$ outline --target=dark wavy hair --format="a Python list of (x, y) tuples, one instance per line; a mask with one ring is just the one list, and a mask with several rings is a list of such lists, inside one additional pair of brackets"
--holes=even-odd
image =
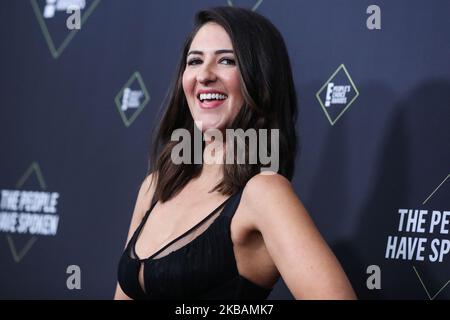
[[(174, 164), (171, 160), (171, 151), (178, 141), (170, 141), (173, 130), (183, 128), (189, 131), (192, 137), (195, 127), (182, 86), (182, 79), (186, 64), (186, 57), (192, 41), (199, 29), (208, 22), (213, 22), (223, 27), (231, 39), (241, 78), (241, 89), (244, 99), (244, 104), (229, 128), (236, 129), (279, 129), (279, 173), (291, 181), (293, 175), (297, 150), (297, 138), (295, 127), (297, 116), (297, 98), (287, 49), (281, 34), (270, 21), (258, 13), (243, 8), (223, 6), (200, 11), (196, 14), (194, 28), (185, 41), (176, 76), (171, 86), (165, 110), (159, 125), (154, 132), (147, 176), (156, 172), (156, 180), (154, 198), (164, 202), (176, 194), (193, 178), (197, 177), (201, 172), (202, 164)], [(211, 191), (218, 191), (225, 195), (230, 195), (244, 187), (248, 180), (261, 171), (262, 163), (250, 164), (238, 164), (224, 164), (223, 179)]]

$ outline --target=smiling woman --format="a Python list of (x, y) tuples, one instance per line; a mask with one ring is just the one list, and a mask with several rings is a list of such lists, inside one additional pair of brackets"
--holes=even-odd
[(241, 92), (241, 84), (240, 73), (236, 61), (231, 40), (226, 31), (219, 24), (212, 22), (208, 22), (198, 31), (190, 46), (190, 50), (187, 56), (187, 66), (183, 74), (183, 78), (182, 82), (184, 91), (189, 107), (191, 113), (194, 120), (202, 123), (202, 130), (207, 130), (211, 128), (224, 128), (230, 125), (230, 121), (234, 119), (241, 109), (244, 102), (243, 96)]
[[(266, 18), (249, 10), (233, 7), (219, 7), (199, 12), (196, 16), (195, 27), (185, 43), (177, 75), (165, 113), (157, 130), (148, 174), (139, 191), (128, 235), (127, 243), (119, 264), (116, 299), (266, 299), (281, 276), (296, 299), (353, 299), (355, 295), (347, 278), (338, 261), (319, 233), (308, 213), (291, 186), (297, 146), (295, 126), (297, 115), (297, 99), (288, 54), (282, 37), (278, 31)], [(171, 155), (177, 143), (171, 139), (173, 133), (181, 128), (193, 135), (197, 132), (205, 134), (211, 129), (223, 132), (227, 130), (278, 130), (277, 140), (279, 172), (266, 171), (260, 158), (257, 162), (239, 161), (215, 164), (193, 161), (199, 155), (193, 152), (191, 162), (173, 163)], [(232, 156), (238, 159), (240, 154), (262, 144), (271, 155), (272, 141), (265, 140), (251, 145), (245, 138), (238, 141), (237, 153)], [(221, 157), (230, 156), (229, 141), (225, 139), (217, 150)], [(199, 149), (201, 159), (212, 140), (206, 139)]]

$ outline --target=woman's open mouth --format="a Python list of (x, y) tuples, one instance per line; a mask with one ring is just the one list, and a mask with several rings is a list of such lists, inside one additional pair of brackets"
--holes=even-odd
[(200, 103), (199, 104), (201, 108), (206, 109), (210, 109), (218, 107), (224, 103), (224, 102), (228, 97), (227, 95), (219, 92), (214, 92), (210, 93), (198, 93), (197, 97)]

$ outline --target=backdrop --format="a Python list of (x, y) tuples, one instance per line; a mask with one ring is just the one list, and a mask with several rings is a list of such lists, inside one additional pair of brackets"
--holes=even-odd
[[(297, 1), (291, 0), (191, 0), (148, 1), (140, 0), (5, 0), (0, 3), (1, 56), (0, 83), (2, 102), (0, 106), (0, 298), (18, 298), (109, 299), (113, 297), (117, 279), (117, 264), (124, 245), (138, 189), (147, 169), (147, 152), (150, 145), (150, 134), (175, 71), (183, 41), (192, 27), (194, 14), (200, 9), (218, 5), (233, 5), (251, 8), (269, 18), (283, 34), (290, 54), (300, 107), (297, 129), (303, 143), (292, 185), (344, 267), (359, 297), (367, 299), (450, 299), (449, 221), (450, 217), (450, 80), (449, 1), (398, 0), (394, 1), (332, 0)], [(269, 299), (292, 299), (289, 291), (280, 279)], [(80, 11), (65, 11), (71, 4), (79, 5)]]

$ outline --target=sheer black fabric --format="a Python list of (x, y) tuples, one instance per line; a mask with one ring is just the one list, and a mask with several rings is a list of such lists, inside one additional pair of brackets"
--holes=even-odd
[(234, 254), (230, 230), (231, 220), (237, 208), (242, 194), (242, 190), (226, 200), (201, 221), (190, 229), (147, 258), (138, 257), (135, 251), (135, 244), (156, 202), (152, 204), (134, 233), (122, 255), (119, 263), (118, 274), (119, 284), (125, 294), (134, 299), (266, 299), (272, 290), (258, 285), (241, 276), (238, 271)]

